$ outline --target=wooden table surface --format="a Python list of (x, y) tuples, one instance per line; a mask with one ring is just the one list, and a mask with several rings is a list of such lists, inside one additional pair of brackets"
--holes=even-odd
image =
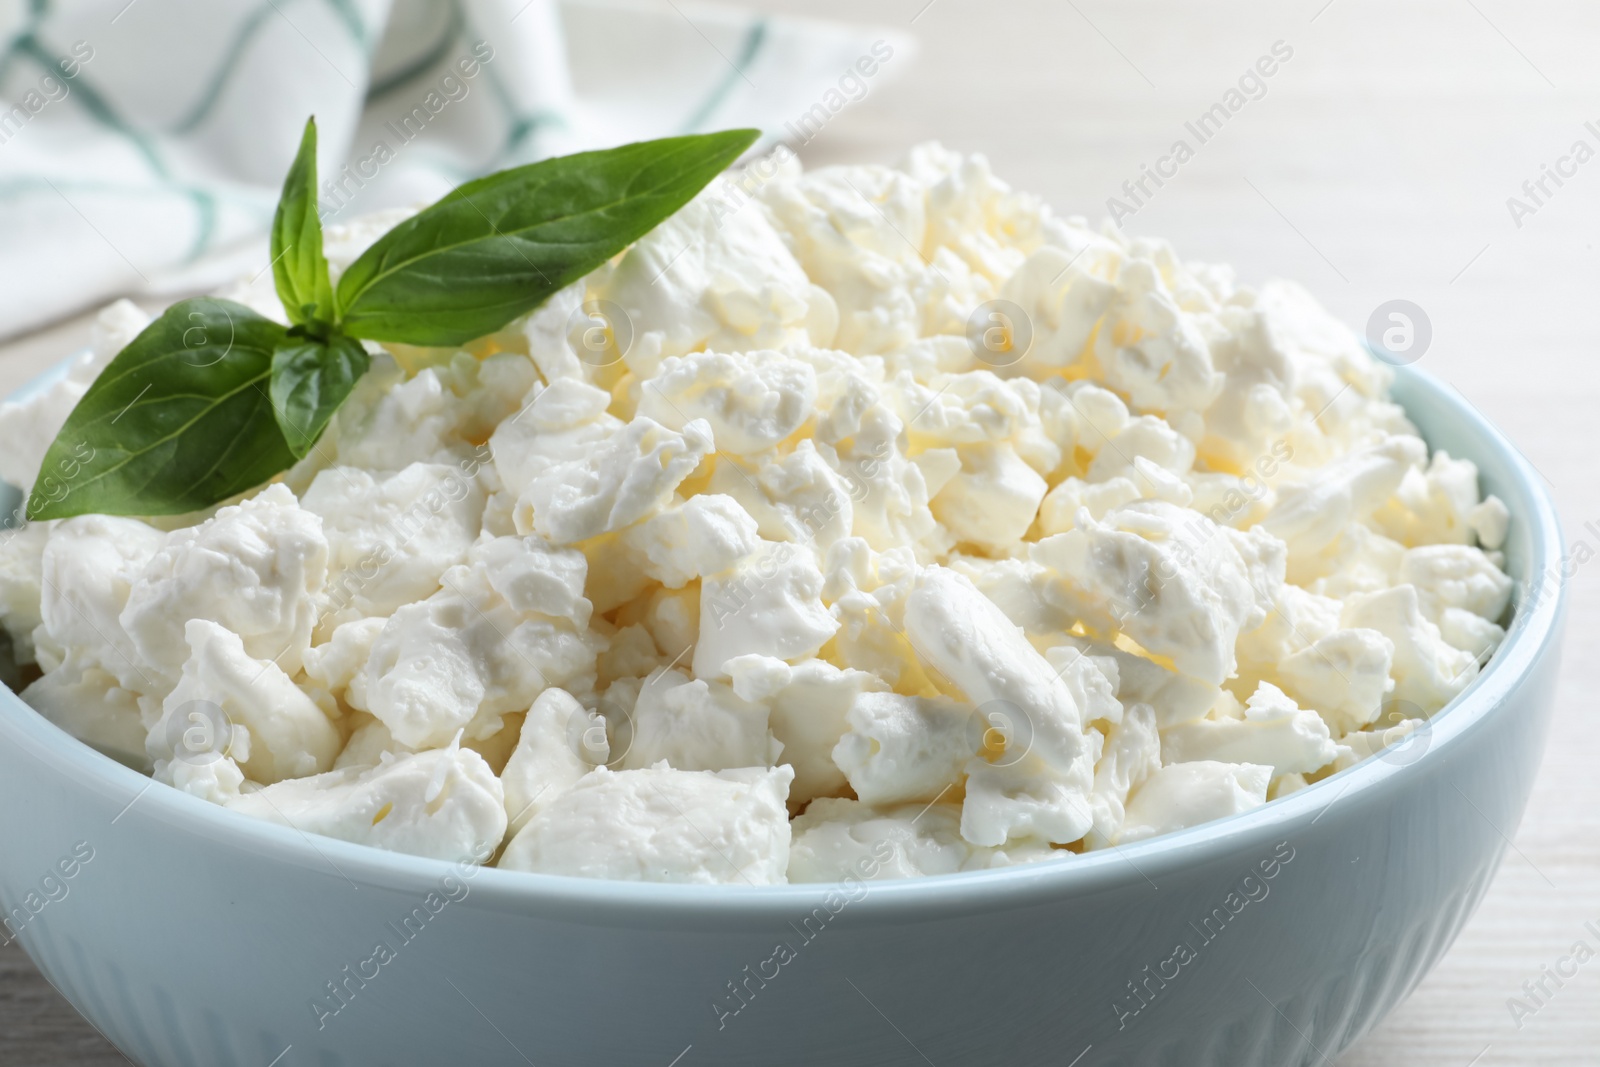
[[(810, 162), (887, 161), (925, 138), (987, 154), (997, 174), (1068, 212), (1100, 216), (1126, 180), (1135, 178), (1279, 40), (1294, 53), (1246, 106), (1126, 223), (1131, 233), (1170, 238), (1184, 257), (1234, 263), (1245, 280), (1281, 275), (1300, 280), (1356, 327), (1383, 301), (1404, 297), (1425, 309), (1434, 337), (1421, 365), (1448, 380), (1506, 431), (1551, 483), (1571, 541), (1600, 542), (1584, 525), (1600, 517), (1594, 438), (1600, 381), (1594, 294), (1600, 281), (1600, 161), (1590, 161), (1516, 219), (1506, 202), (1581, 139), (1600, 149), (1584, 122), (1600, 119), (1600, 6), (1572, 0), (1232, 0), (1204, 5), (1155, 0), (1118, 4), (1106, 0), (758, 0), (764, 10), (885, 24), (919, 38), (917, 57), (897, 56), (866, 96), (837, 115), (803, 153)], [(1340, 1059), (1341, 1067), (1473, 1067), (1600, 1064), (1600, 962), (1590, 962), (1533, 1016), (1516, 1023), (1506, 1002), (1568, 951), (1600, 913), (1600, 720), (1588, 712), (1600, 673), (1588, 654), (1600, 633), (1599, 567), (1579, 567), (1569, 584), (1572, 600), (1560, 707), (1538, 788), (1488, 897), (1443, 962), (1376, 1032)], [(124, 1062), (46, 985), (15, 946), (0, 949), (0, 1063), (22, 1067)], [(81, 320), (0, 348), (0, 395), (84, 338)]]

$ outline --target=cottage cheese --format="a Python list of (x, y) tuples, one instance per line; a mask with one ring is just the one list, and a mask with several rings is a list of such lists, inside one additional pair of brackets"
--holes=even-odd
[[(461, 350), (371, 346), (374, 363), (311, 456), (270, 486), (176, 527), (95, 515), (25, 527), (0, 539), (0, 624), (29, 683), (22, 697), (63, 729), (195, 796), (301, 830), (436, 858), (587, 877), (752, 885), (931, 875), (1072, 857), (1250, 810), (1401, 741), (1464, 690), (1503, 638), (1513, 591), (1501, 553), (1512, 519), (1465, 459), (1429, 450), (1387, 394), (1390, 373), (1298, 285), (1241, 287), (1228, 269), (1182, 262), (1168, 245), (1062, 218), (994, 177), (984, 159), (925, 144), (899, 164), (802, 171), (790, 161), (735, 211), (718, 184), (628, 251), (518, 322)], [(0, 406), (0, 476), (49, 491), (42, 450), (97, 372), (148, 320), (123, 302), (101, 315), (93, 351), (32, 400)], [(623, 313), (623, 330), (595, 331), (579, 311), (596, 299)], [(330, 232), (336, 271), (371, 232)]]

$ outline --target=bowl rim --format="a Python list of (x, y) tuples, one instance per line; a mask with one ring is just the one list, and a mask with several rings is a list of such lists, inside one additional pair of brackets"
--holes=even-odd
[[(1466, 689), (1429, 720), (1430, 743), (1416, 760), (1403, 766), (1373, 757), (1255, 809), (1137, 842), (1049, 861), (919, 878), (762, 886), (637, 882), (479, 868), (318, 836), (235, 812), (163, 785), (78, 741), (28, 707), (8, 688), (0, 684), (0, 739), (123, 808), (117, 819), (156, 820), (174, 830), (297, 867), (400, 892), (427, 893), (448, 876), (471, 877), (474, 906), (494, 911), (580, 915), (597, 922), (637, 921), (641, 915), (693, 922), (785, 921), (843, 896), (856, 918), (868, 912), (905, 920), (1024, 907), (1122, 888), (1131, 888), (1242, 849), (1266, 849), (1317, 819), (1347, 794), (1399, 793), (1421, 774), (1443, 762), (1460, 740), (1503, 706), (1557, 638), (1569, 593), (1563, 579), (1552, 596), (1538, 596), (1529, 608), (1520, 603), (1502, 645)], [(1516, 599), (1523, 602), (1531, 575), (1560, 574), (1563, 541), (1553, 501), (1534, 465), (1460, 392), (1414, 366), (1396, 367), (1395, 392), (1429, 397), (1470, 435), (1480, 467), (1491, 453), (1511, 478), (1498, 488), (1526, 529), (1526, 574), (1516, 582)], [(12, 394), (22, 399), (62, 374), (66, 361)]]

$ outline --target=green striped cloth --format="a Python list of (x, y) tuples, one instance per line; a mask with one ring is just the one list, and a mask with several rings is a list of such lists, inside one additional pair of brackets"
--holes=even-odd
[(909, 41), (873, 28), (757, 16), (728, 7), (605, 0), (15, 0), (0, 8), (0, 337), (16, 335), (123, 293), (194, 291), (258, 270), (277, 191), (307, 114), (318, 116), (324, 217), (333, 223), (381, 208), (431, 201), (470, 176), (555, 154), (675, 133), (753, 124), (781, 136), (787, 121), (812, 109), (876, 40), (890, 39), (898, 57), (910, 55)]

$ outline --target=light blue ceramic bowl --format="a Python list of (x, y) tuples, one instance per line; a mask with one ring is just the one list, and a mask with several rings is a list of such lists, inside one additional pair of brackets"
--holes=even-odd
[(1430, 377), (1403, 368), (1395, 392), (1432, 445), (1472, 459), (1515, 517), (1507, 554), (1522, 607), (1492, 665), (1407, 751), (1373, 759), (1259, 810), (1136, 845), (1038, 866), (855, 887), (719, 888), (602, 882), (484, 870), (465, 880), (444, 864), (303, 835), (233, 814), (153, 783), (69, 738), (13, 697), (0, 691), (0, 902), (18, 925), (17, 938), (52, 982), (136, 1063), (152, 1066), (446, 1064), (606, 1067), (984, 1065), (1271, 1067), (1328, 1062), (1391, 1011), (1440, 957), (1481, 898), (1517, 825), (1537, 769), (1552, 706), (1563, 611), (1557, 517), (1531, 466), (1472, 407)]

